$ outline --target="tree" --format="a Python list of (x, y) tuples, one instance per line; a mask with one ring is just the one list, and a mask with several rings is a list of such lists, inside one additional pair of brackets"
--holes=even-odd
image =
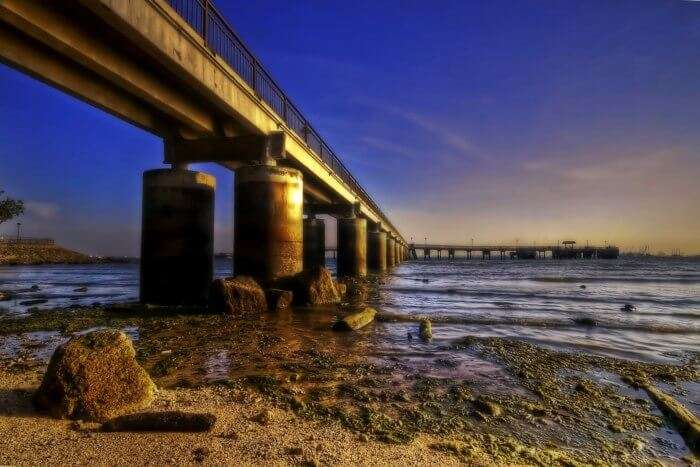
[(24, 210), (24, 201), (14, 199), (6, 196), (3, 197), (4, 191), (0, 189), (0, 224), (23, 214)]

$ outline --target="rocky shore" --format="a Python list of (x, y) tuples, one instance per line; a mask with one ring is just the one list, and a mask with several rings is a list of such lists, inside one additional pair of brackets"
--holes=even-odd
[[(411, 355), (386, 357), (378, 339), (395, 318), (367, 306), (383, 278), (334, 280), (323, 267), (262, 288), (253, 278), (238, 276), (214, 281), (209, 306), (197, 307), (131, 304), (53, 309), (29, 309), (22, 314), (0, 313), (0, 463), (158, 463), (391, 464), (552, 465), (639, 465), (662, 461), (696, 463), (700, 438), (698, 417), (680, 402), (690, 384), (700, 383), (697, 355), (679, 365), (641, 362), (547, 349), (520, 340), (469, 335), (446, 342), (426, 318), (416, 320), (406, 339), (415, 337), (432, 361), (426, 368), (411, 363)], [(479, 362), (475, 373), (456, 377), (449, 370), (457, 366), (455, 358)], [(441, 351), (454, 357), (439, 358)]]

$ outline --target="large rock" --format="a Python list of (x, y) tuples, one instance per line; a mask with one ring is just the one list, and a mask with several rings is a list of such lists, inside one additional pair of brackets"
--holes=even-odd
[(324, 305), (338, 303), (340, 298), (329, 270), (323, 267), (315, 267), (308, 271), (302, 272), (292, 277), (283, 279), (279, 281), (278, 287), (282, 289), (291, 290), (293, 293), (293, 303), (297, 305)]
[(74, 337), (55, 351), (50, 361), (42, 382), (34, 398), (35, 402), (39, 407), (48, 410), (55, 418), (68, 418), (92, 421), (101, 421), (147, 407), (152, 403), (155, 386), (146, 372), (135, 360), (135, 351), (131, 341), (127, 335), (117, 330), (101, 330)]
[(267, 304), (265, 293), (258, 283), (253, 278), (246, 276), (237, 276), (223, 279), (218, 279), (213, 282), (210, 294), (210, 301), (209, 306), (212, 311), (232, 315), (240, 315), (253, 312), (261, 312), (267, 310)]

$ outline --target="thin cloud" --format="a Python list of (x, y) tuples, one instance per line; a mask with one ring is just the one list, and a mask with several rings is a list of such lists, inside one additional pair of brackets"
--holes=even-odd
[(50, 220), (55, 219), (58, 215), (60, 209), (59, 205), (54, 203), (35, 201), (25, 201), (25, 207), (26, 213), (35, 217), (42, 220)]

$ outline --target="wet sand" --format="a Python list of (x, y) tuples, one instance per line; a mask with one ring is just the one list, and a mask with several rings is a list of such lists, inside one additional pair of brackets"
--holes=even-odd
[[(192, 389), (159, 390), (153, 409), (177, 409), (193, 412), (208, 412), (216, 415), (218, 420), (210, 433), (103, 433), (96, 430), (96, 425), (73, 426), (71, 421), (53, 419), (35, 412), (30, 399), (40, 380), (39, 372), (12, 373), (0, 370), (0, 464), (27, 465), (87, 464), (91, 465), (200, 464), (276, 465), (299, 464), (430, 464), (453, 465), (459, 463), (455, 457), (429, 448), (434, 439), (422, 437), (408, 446), (388, 444), (370, 440), (365, 441), (337, 425), (304, 420), (287, 411), (273, 407), (253, 390), (236, 391), (220, 387)], [(254, 420), (261, 410), (271, 410), (271, 421), (264, 425)]]
[[(696, 362), (679, 365), (640, 362), (553, 351), (517, 340), (468, 336), (443, 344), (425, 344), (444, 348), (449, 358), (383, 354), (375, 339), (383, 331), (381, 319), (358, 333), (330, 331), (334, 316), (346, 310), (333, 308), (292, 311), (234, 319), (193, 310), (130, 306), (36, 310), (24, 316), (8, 315), (0, 316), (0, 331), (4, 345), (0, 366), (2, 397), (0, 423), (0, 463), (66, 462), (71, 463), (185, 463), (202, 461), (216, 463), (284, 463), (319, 462), (324, 464), (453, 463), (574, 465), (578, 463), (641, 464), (655, 460), (680, 464), (692, 457), (679, 434), (644, 392), (625, 383), (625, 375), (644, 376), (673, 396), (687, 393), (687, 386), (700, 383)], [(123, 328), (134, 339), (138, 358), (160, 388), (155, 408), (212, 412), (220, 418), (213, 432), (204, 434), (107, 434), (72, 428), (71, 422), (54, 420), (34, 411), (29, 401), (53, 349), (74, 333), (101, 327)], [(253, 419), (265, 408), (274, 414), (267, 426)]]

